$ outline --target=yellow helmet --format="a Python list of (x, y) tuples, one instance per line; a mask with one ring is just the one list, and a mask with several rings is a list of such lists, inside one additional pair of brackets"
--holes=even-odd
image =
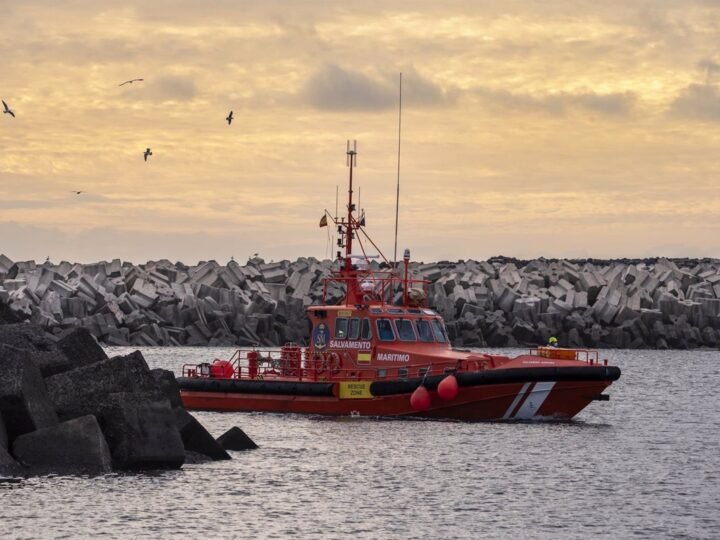
[(558, 341), (556, 337), (552, 336), (554, 337), (550, 337), (548, 341), (549, 344), (557, 344)]

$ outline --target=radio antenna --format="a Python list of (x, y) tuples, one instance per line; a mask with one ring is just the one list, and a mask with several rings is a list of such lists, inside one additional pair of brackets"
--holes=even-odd
[[(340, 185), (336, 184), (336, 201), (334, 222), (337, 223), (338, 218), (339, 190), (339, 186)], [(334, 246), (335, 244), (335, 228), (331, 240), (331, 245)]]
[(401, 130), (402, 108), (402, 72), (400, 72), (399, 79), (399, 105), (398, 128), (397, 176), (396, 203), (395, 230), (395, 242), (394, 246), (393, 269), (397, 269), (397, 245), (398, 229), (399, 207), (400, 179)]

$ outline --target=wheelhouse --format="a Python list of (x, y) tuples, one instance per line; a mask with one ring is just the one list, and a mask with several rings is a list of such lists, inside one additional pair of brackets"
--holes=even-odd
[[(307, 309), (313, 328), (309, 348), (312, 353), (325, 353), (335, 351), (367, 351), (374, 353), (399, 349), (409, 351), (408, 361), (413, 352), (424, 353), (447, 351), (451, 349), (443, 319), (436, 311), (426, 308), (351, 306), (313, 306)], [(372, 354), (368, 361), (373, 362), (378, 355)]]

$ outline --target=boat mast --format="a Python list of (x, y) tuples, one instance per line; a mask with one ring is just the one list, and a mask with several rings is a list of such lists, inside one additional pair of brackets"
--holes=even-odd
[(345, 235), (345, 251), (346, 249), (344, 271), (352, 271), (352, 265), (351, 260), (353, 231), (354, 229), (352, 217), (352, 213), (354, 210), (354, 206), (352, 202), (353, 188), (353, 169), (356, 165), (357, 146), (357, 142), (353, 140), (353, 146), (351, 150), (349, 139), (347, 142), (347, 164), (349, 171), (348, 210), (348, 214)]
[(397, 270), (397, 242), (398, 232), (399, 210), (400, 178), (400, 161), (401, 139), (402, 102), (402, 73), (400, 73), (399, 80), (399, 94), (398, 127), (398, 141), (397, 164), (397, 178), (396, 201), (395, 230), (395, 239), (393, 261), (393, 270)]

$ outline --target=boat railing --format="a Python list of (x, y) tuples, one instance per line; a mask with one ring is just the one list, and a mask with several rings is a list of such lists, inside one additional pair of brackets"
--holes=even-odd
[[(395, 294), (401, 291), (403, 286), (407, 288), (406, 294), (407, 300), (418, 307), (427, 307), (428, 289), (431, 281), (420, 279), (405, 279), (394, 275), (390, 272), (376, 272), (367, 275), (347, 276), (334, 276), (323, 279), (323, 303), (327, 303), (328, 287), (332, 284), (338, 284), (345, 287), (346, 291), (350, 287), (357, 287), (363, 298), (368, 302), (379, 303), (380, 305), (393, 304)], [(419, 289), (423, 294), (418, 295), (409, 291)]]
[(213, 378), (247, 380), (285, 380), (313, 382), (345, 380), (373, 380), (413, 378), (471, 371), (490, 367), (487, 360), (448, 359), (447, 361), (429, 363), (423, 362), (393, 366), (367, 366), (355, 360), (349, 352), (311, 353), (297, 345), (287, 345), (279, 349), (238, 349), (229, 360), (217, 359), (211, 363), (191, 364), (183, 364), (182, 373), (184, 377), (195, 378)]
[(541, 346), (534, 349), (530, 349), (529, 354), (543, 358), (565, 360), (572, 360), (584, 362), (590, 365), (608, 365), (607, 359), (600, 360), (598, 350), (586, 349), (565, 348), (549, 347), (545, 347)]

